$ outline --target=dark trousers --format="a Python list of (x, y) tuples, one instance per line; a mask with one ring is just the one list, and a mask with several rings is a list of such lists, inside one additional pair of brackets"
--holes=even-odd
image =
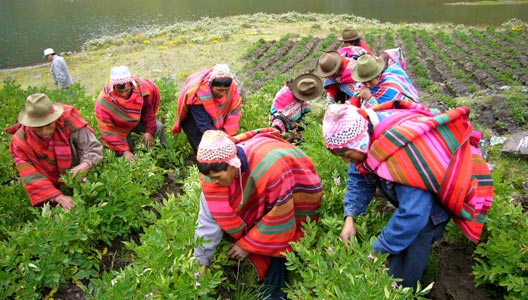
[[(134, 128), (128, 133), (127, 138), (127, 142), (131, 152), (134, 152), (135, 148), (135, 146), (134, 142), (132, 138), (132, 132), (141, 134), (146, 132), (146, 126), (142, 120), (140, 120)], [(164, 124), (159, 121), (156, 121), (156, 129), (155, 136), (157, 136), (163, 146), (166, 144), (166, 139), (164, 133)]]
[(266, 300), (279, 300), (286, 299), (286, 293), (282, 290), (286, 285), (287, 275), (287, 271), (285, 263), (287, 258), (271, 257), (270, 265), (264, 279), (264, 285), (266, 290), (263, 299)]
[(198, 147), (201, 141), (203, 134), (198, 127), (191, 113), (189, 113), (186, 118), (182, 121), (181, 125), (183, 130), (185, 133), (190, 144), (193, 149), (194, 154), (198, 153), (197, 152)]
[(430, 218), (427, 224), (425, 227), (407, 249), (398, 254), (392, 254), (388, 257), (389, 261), (388, 265), (389, 269), (388, 274), (396, 278), (403, 278), (403, 281), (398, 284), (408, 287), (416, 288), (417, 283), (421, 278), (426, 268), (433, 243), (442, 237), (445, 227), (449, 220), (435, 225)]

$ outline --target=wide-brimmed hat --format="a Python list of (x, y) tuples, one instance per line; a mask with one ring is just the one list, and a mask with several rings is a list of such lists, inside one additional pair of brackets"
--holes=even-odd
[(361, 33), (357, 32), (359, 31), (355, 29), (350, 27), (346, 27), (342, 32), (337, 38), (340, 41), (352, 41), (357, 39), (361, 37)]
[(297, 99), (304, 101), (313, 100), (322, 95), (323, 88), (323, 84), (321, 79), (317, 75), (309, 73), (305, 73), (297, 76), (293, 81), (290, 86), (291, 91)]
[(62, 114), (64, 110), (63, 106), (59, 103), (54, 104), (47, 95), (39, 93), (38, 94), (34, 94), (27, 97), (25, 106), (23, 110), (19, 113), (18, 120), (19, 123), (25, 126), (32, 127), (41, 127), (49, 124), (57, 120)]
[(50, 55), (51, 54), (55, 54), (55, 52), (52, 48), (48, 48), (44, 50), (44, 56)]
[(315, 73), (322, 77), (329, 77), (335, 75), (339, 70), (341, 66), (341, 55), (336, 51), (327, 51), (320, 56), (317, 62)]
[(363, 55), (358, 58), (357, 63), (352, 73), (352, 78), (357, 82), (366, 82), (371, 80), (379, 76), (385, 67), (385, 62), (370, 55)]
[(110, 82), (112, 85), (123, 84), (130, 82), (134, 81), (133, 80), (131, 73), (128, 67), (126, 66), (118, 66), (112, 68), (110, 73)]

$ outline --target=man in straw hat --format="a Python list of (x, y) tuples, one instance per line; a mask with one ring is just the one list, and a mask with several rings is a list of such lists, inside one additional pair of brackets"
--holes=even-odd
[(177, 117), (171, 131), (175, 134), (179, 134), (183, 129), (192, 148), (195, 155), (203, 134), (207, 130), (222, 130), (230, 135), (234, 135), (238, 133), (241, 115), (242, 99), (239, 92), (239, 88), (234, 75), (227, 64), (217, 64), (208, 69), (199, 71), (189, 76), (186, 80), (178, 98), (178, 104)]
[(133, 154), (135, 146), (132, 136), (133, 132), (143, 134), (142, 140), (147, 148), (153, 146), (154, 142), (154, 136), (158, 137), (162, 145), (165, 145), (164, 125), (156, 117), (160, 102), (160, 95), (158, 86), (150, 80), (131, 75), (130, 69), (126, 66), (119, 66), (111, 68), (110, 77), (110, 84), (106, 85), (100, 93), (96, 100), (95, 109), (95, 114), (98, 124), (103, 142), (108, 147), (113, 150), (119, 156), (123, 156), (129, 161), (136, 161), (135, 155)]
[(365, 55), (358, 58), (357, 63), (352, 73), (352, 77), (354, 81), (361, 83), (357, 92), (353, 95), (357, 101), (351, 101), (360, 104), (356, 106), (369, 107), (392, 100), (407, 100), (415, 102), (419, 102), (419, 94), (406, 73), (401, 67), (400, 60), (387, 65), (385, 61), (369, 55)]
[(311, 109), (308, 101), (316, 99), (322, 95), (323, 85), (321, 80), (317, 75), (306, 73), (298, 76), (291, 80), (287, 81), (285, 85), (277, 92), (270, 108), (270, 120), (271, 126), (277, 128), (281, 133), (285, 139), (291, 142), (302, 140), (302, 134), (305, 124), (304, 116), (311, 111)]
[(464, 106), (445, 113), (436, 114), (422, 105), (408, 101), (391, 101), (376, 106), (374, 110), (357, 108), (351, 105), (332, 104), (327, 107), (323, 122), (323, 134), (326, 147), (334, 154), (349, 163), (347, 191), (344, 198), (345, 223), (340, 236), (345, 243), (356, 234), (355, 223), (365, 212), (378, 187), (396, 208), (389, 221), (372, 245), (373, 251), (369, 257), (374, 259), (380, 252), (388, 254), (388, 274), (404, 280), (398, 284), (415, 288), (427, 265), (432, 243), (441, 238), (450, 215), (466, 236), (474, 242), (478, 242), (488, 212), (493, 200), (493, 183), (490, 170), (477, 147), (481, 135), (473, 130), (469, 120), (469, 110)]
[(50, 67), (50, 71), (56, 86), (62, 89), (67, 89), (74, 83), (71, 76), (67, 65), (63, 57), (59, 56), (55, 52), (52, 48), (48, 48), (44, 50), (44, 55), (47, 60), (51, 62)]
[(73, 207), (72, 197), (64, 194), (59, 187), (64, 184), (58, 180), (72, 168), (73, 175), (82, 174), (97, 165), (102, 158), (102, 146), (93, 133), (93, 129), (89, 125), (80, 115), (76, 108), (66, 104), (54, 103), (44, 94), (33, 94), (28, 97), (24, 108), (18, 116), (18, 123), (5, 131), (14, 134), (10, 146), (10, 150), (31, 202), (32, 206), (41, 206), (46, 202), (59, 203), (66, 211)]
[(197, 167), (202, 174), (202, 190), (198, 223), (195, 236), (202, 239), (206, 242), (195, 249), (195, 256), (202, 265), (209, 266), (214, 250), (221, 240), (224, 231), (236, 241), (227, 254), (232, 259), (241, 260), (248, 258), (256, 267), (260, 280), (264, 280), (264, 285), (268, 289), (264, 299), (285, 299), (286, 295), (281, 289), (285, 287), (286, 273), (284, 253), (292, 250), (290, 243), (303, 238), (302, 225), (309, 217), (311, 221), (318, 220), (318, 210), (322, 195), (322, 185), (313, 163), (302, 150), (283, 140), (276, 129), (267, 128), (251, 131), (231, 137), (221, 130), (206, 130), (199, 146), (197, 156)]
[(370, 48), (366, 41), (361, 38), (361, 34), (356, 28), (348, 27), (343, 30), (341, 34), (338, 35), (337, 39), (343, 42), (344, 46), (337, 51), (341, 54), (346, 57), (353, 57), (357, 51), (355, 48), (360, 47), (365, 50), (368, 54), (373, 55), (373, 53)]

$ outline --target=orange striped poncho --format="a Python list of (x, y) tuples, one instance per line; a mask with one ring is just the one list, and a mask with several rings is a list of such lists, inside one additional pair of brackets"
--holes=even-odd
[(137, 77), (133, 77), (131, 96), (127, 99), (120, 97), (113, 89), (112, 85), (105, 86), (96, 100), (95, 109), (95, 114), (103, 143), (111, 149), (119, 153), (130, 150), (126, 139), (131, 130), (138, 124), (140, 120), (146, 125), (146, 132), (154, 135), (156, 131), (156, 114), (159, 108), (160, 100), (160, 95), (159, 90), (156, 84), (149, 80)]
[(72, 132), (86, 126), (92, 132), (94, 131), (81, 116), (76, 108), (70, 105), (62, 104), (64, 108), (64, 112), (56, 122), (56, 129), (54, 134), (49, 141), (45, 141), (38, 137), (34, 131), (27, 127), (18, 124), (10, 128), (13, 129), (18, 128), (15, 132), (7, 131), (14, 134), (10, 146), (10, 151), (23, 182), (24, 187), (28, 194), (32, 205), (36, 206), (63, 193), (57, 188), (63, 184), (59, 180), (72, 166), (72, 151), (70, 143), (70, 136)]
[(229, 135), (236, 135), (239, 129), (239, 123), (241, 116), (241, 112), (242, 100), (239, 94), (237, 83), (233, 80), (228, 93), (221, 98), (214, 98), (209, 83), (209, 78), (213, 68), (195, 73), (189, 76), (185, 82), (178, 99), (177, 117), (172, 129), (173, 134), (179, 134), (182, 129), (181, 125), (183, 121), (187, 116), (189, 112), (189, 106), (194, 105), (202, 105), (211, 118), (212, 123), (217, 130), (221, 130), (225, 132)]
[(478, 149), (479, 133), (474, 131), (469, 120), (469, 108), (460, 107), (441, 114), (436, 114), (422, 105), (408, 101), (385, 102), (373, 108), (376, 112), (391, 109), (398, 109), (399, 114), (393, 114), (375, 126), (374, 135), (366, 161), (359, 167), (362, 172), (373, 172), (387, 180), (415, 187), (436, 193), (438, 199), (451, 214), (455, 222), (466, 236), (476, 243), (479, 241), (487, 215), (493, 200), (493, 182), (490, 169)]
[(242, 148), (247, 158), (248, 170), (241, 172), (241, 178), (237, 177), (229, 187), (222, 187), (211, 182), (208, 177), (202, 176), (202, 188), (209, 210), (223, 230), (233, 237), (238, 245), (252, 254), (248, 257), (258, 270), (259, 278), (263, 279), (268, 269), (270, 256), (283, 257), (282, 253), (291, 250), (290, 242), (298, 241), (303, 235), (302, 224), (309, 216), (311, 220), (318, 220), (318, 211), (322, 195), (322, 187), (320, 179), (310, 158), (300, 149), (281, 139), (279, 132), (275, 129), (268, 128), (248, 132), (234, 137), (237, 145)]

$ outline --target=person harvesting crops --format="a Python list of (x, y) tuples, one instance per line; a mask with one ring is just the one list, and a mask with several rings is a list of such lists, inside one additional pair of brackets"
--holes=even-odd
[(195, 248), (195, 256), (202, 265), (209, 266), (214, 250), (221, 240), (224, 232), (236, 241), (226, 255), (233, 259), (240, 260), (248, 258), (257, 269), (259, 277), (267, 288), (264, 299), (285, 299), (286, 295), (282, 290), (287, 279), (284, 253), (292, 250), (291, 243), (303, 238), (302, 225), (308, 218), (313, 221), (319, 218), (318, 210), (322, 195), (321, 181), (310, 158), (300, 149), (282, 139), (278, 131), (272, 128), (252, 130), (230, 138), (224, 131), (214, 130), (206, 131), (198, 148), (197, 159), (197, 166), (202, 176), (202, 193), (200, 199), (200, 208), (195, 236), (204, 240), (204, 244)]
[(380, 253), (387, 253), (388, 274), (401, 279), (400, 285), (415, 288), (425, 269), (433, 243), (442, 237), (446, 225), (451, 217), (466, 236), (475, 242), (479, 240), (487, 214), (493, 201), (493, 182), (490, 169), (478, 150), (479, 132), (473, 131), (469, 118), (469, 108), (460, 107), (444, 113), (427, 109), (422, 105), (408, 101), (394, 101), (379, 105), (372, 109), (358, 109), (351, 105), (332, 104), (327, 107), (323, 122), (323, 134), (326, 148), (349, 164), (347, 191), (344, 198), (344, 210), (345, 222), (340, 237), (347, 244), (356, 233), (355, 223), (366, 211), (375, 194), (376, 189), (380, 189), (385, 196), (396, 208), (389, 221), (373, 243), (370, 257), (375, 258)]

